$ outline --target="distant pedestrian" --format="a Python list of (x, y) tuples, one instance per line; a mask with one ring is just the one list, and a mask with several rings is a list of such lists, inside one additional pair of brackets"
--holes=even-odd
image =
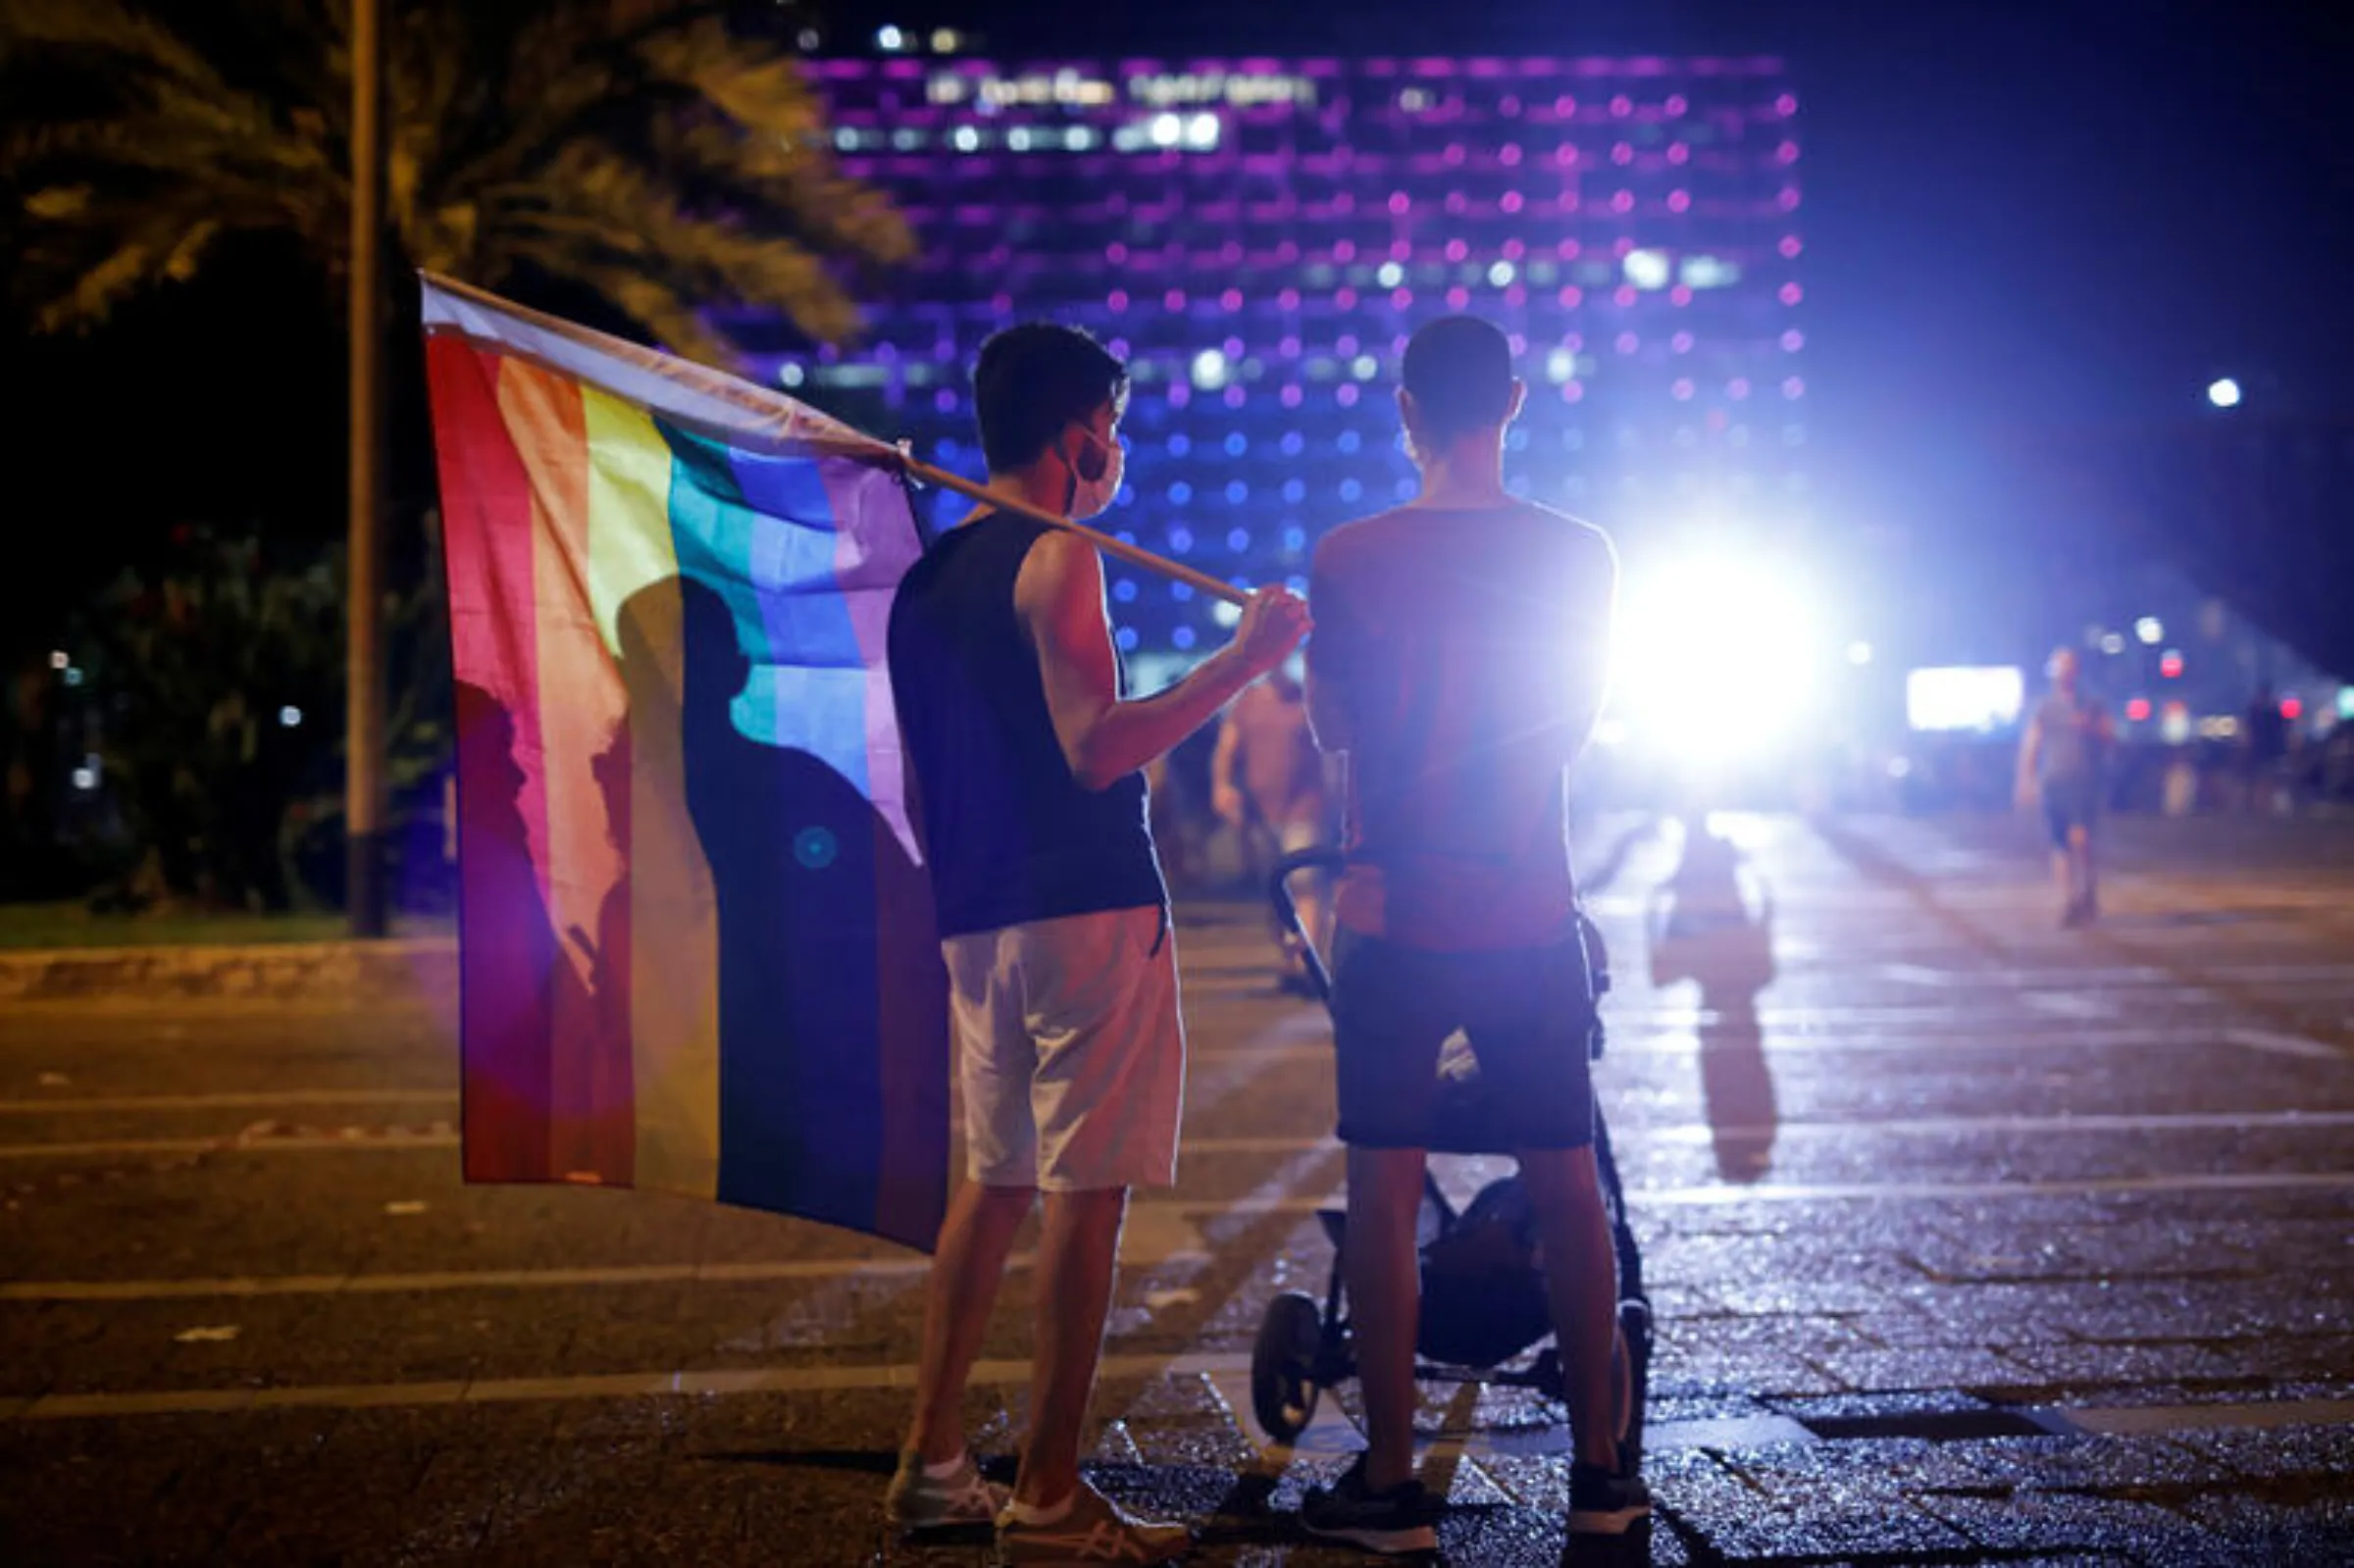
[(2260, 684), (2240, 724), (2240, 756), (2245, 809), (2251, 814), (2265, 814), (2273, 808), (2275, 793), (2288, 750), (2288, 727), (2277, 695), (2269, 683)]
[[(1325, 788), (1324, 761), (1309, 728), (1303, 685), (1280, 670), (1245, 691), (1230, 705), (1222, 722), (1212, 762), (1213, 808), (1220, 819), (1246, 835), (1254, 876), (1263, 879), (1281, 856), (1324, 844), (1329, 836), (1329, 810)], [(1296, 889), (1297, 906), (1308, 940), (1323, 946), (1325, 907), (1321, 877), (1300, 877)], [(1304, 953), (1289, 931), (1278, 932), (1284, 989), (1308, 994)]]
[(2015, 794), (2022, 811), (2040, 802), (2051, 844), (2052, 873), (2062, 903), (2061, 925), (2072, 929), (2091, 923), (2099, 913), (2094, 835), (2102, 797), (2105, 763), (2117, 737), (2114, 723), (2106, 709), (2080, 689), (2080, 663), (2074, 650), (2063, 647), (2054, 654), (2049, 667), (2052, 687), (2031, 715), (2021, 742)]

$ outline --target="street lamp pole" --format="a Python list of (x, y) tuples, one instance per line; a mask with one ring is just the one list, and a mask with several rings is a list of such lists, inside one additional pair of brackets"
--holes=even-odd
[(358, 938), (383, 936), (388, 928), (386, 848), (385, 728), (381, 574), (386, 432), (381, 355), (384, 319), (383, 223), (384, 184), (382, 22), (379, 0), (354, 0), (352, 23), (351, 223), (349, 272), (349, 393), (347, 558), (346, 904), (350, 935)]

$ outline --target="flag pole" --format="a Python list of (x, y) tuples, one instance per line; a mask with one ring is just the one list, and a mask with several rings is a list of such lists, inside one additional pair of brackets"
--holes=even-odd
[(997, 508), (1017, 513), (1081, 535), (1107, 554), (1187, 584), (1202, 593), (1238, 605), (1247, 602), (1248, 593), (1228, 582), (1034, 504), (901, 453), (899, 460), (907, 475)]
[(607, 353), (618, 353), (651, 369), (655, 361), (670, 362), (656, 373), (691, 377), (694, 389), (768, 422), (784, 417), (786, 433), (799, 435), (799, 420), (813, 416), (826, 430), (809, 437), (844, 454), (894, 464), (905, 475), (1002, 510), (1011, 511), (1082, 535), (1107, 554), (1187, 584), (1202, 593), (1241, 606), (1249, 593), (1228, 582), (997, 489), (916, 459), (905, 446), (892, 444), (765, 386), (534, 310), (491, 292), (429, 271), (418, 274), (427, 286), (470, 301), (554, 334)]

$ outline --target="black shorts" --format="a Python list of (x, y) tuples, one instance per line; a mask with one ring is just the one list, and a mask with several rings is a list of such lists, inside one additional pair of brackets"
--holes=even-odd
[(2071, 831), (2079, 826), (2089, 833), (2098, 819), (2099, 787), (2090, 780), (2057, 780), (2044, 782), (2039, 787), (2047, 828), (2053, 847), (2062, 851), (2070, 848)]
[[(1357, 1147), (1510, 1151), (1523, 1148), (1576, 1148), (1593, 1143), (1594, 1100), (1590, 1069), (1595, 992), (1582, 940), (1512, 950), (1442, 952), (1397, 944), (1342, 929), (1335, 937), (1333, 1004), (1341, 1140)], [(1440, 1077), (1441, 1047), (1457, 1030), (1464, 1031), (1478, 1065), (1475, 1087), (1468, 1091)]]

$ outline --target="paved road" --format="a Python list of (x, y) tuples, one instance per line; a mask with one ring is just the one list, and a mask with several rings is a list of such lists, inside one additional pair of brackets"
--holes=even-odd
[[(1581, 848), (1617, 977), (1604, 1080), (1662, 1320), (1651, 1469), (1663, 1505), (1654, 1561), (2261, 1563), (2354, 1562), (2354, 830), (2123, 823), (2106, 925), (2085, 935), (2056, 930), (2026, 831), (2016, 824), (1717, 818), (1715, 836), (1625, 820), (1596, 824)], [(446, 997), (402, 1009), (20, 1007), (0, 1024), (0, 1561), (975, 1563), (981, 1548), (894, 1549), (874, 1511), (905, 1404), (921, 1273), (908, 1255), (800, 1224), (648, 1195), (458, 1186)], [(1102, 1390), (1096, 1474), (1107, 1489), (1208, 1520), (1212, 1563), (1346, 1563), (1299, 1540), (1289, 1510), (1356, 1441), (1347, 1390), (1292, 1452), (1262, 1451), (1248, 1413), (1248, 1344), (1270, 1293), (1320, 1287), (1330, 1258), (1311, 1211), (1340, 1186), (1322, 1014), (1269, 992), (1251, 910), (1191, 910), (1182, 942), (1195, 1050), (1182, 1186), (1136, 1205)], [(1554, 1563), (1561, 1553), (1561, 1411), (1535, 1396), (1427, 1388), (1428, 1472), (1456, 1505), (1444, 1535), (1455, 1563)], [(1001, 1455), (1020, 1408), (1030, 1278), (1011, 1279), (973, 1403), (981, 1450)], [(1447, 1181), (1460, 1194), (1496, 1172), (1456, 1161)]]

